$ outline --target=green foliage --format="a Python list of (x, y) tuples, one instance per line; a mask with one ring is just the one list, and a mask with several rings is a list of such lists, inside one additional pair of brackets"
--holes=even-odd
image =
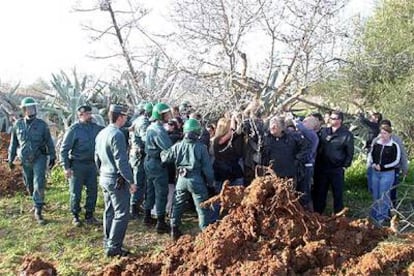
[(367, 187), (366, 170), (366, 159), (365, 155), (361, 154), (356, 156), (355, 156), (351, 166), (346, 171), (345, 177), (345, 181), (350, 187), (365, 188)]
[(377, 8), (374, 14), (362, 27), (361, 32), (356, 38), (353, 45), (349, 50), (348, 63), (335, 72), (332, 78), (315, 86), (313, 92), (323, 97), (330, 106), (340, 106), (343, 110), (353, 113), (367, 110), (383, 112), (384, 117), (392, 121), (396, 133), (402, 137), (410, 153), (414, 151), (414, 112), (412, 108), (414, 104), (413, 90), (414, 86), (414, 1), (404, 0), (384, 0)]
[(366, 158), (363, 154), (355, 155), (352, 165), (346, 170), (345, 175), (344, 200), (345, 206), (349, 207), (350, 211), (349, 215), (355, 217), (361, 218), (369, 215), (370, 206), (372, 203), (372, 197), (369, 193), (367, 188), (366, 167)]
[[(98, 81), (94, 82), (89, 76), (85, 75), (81, 77), (77, 74), (76, 69), (73, 69), (72, 73), (73, 77), (72, 79), (63, 71), (58, 74), (52, 74), (52, 78), (51, 83), (56, 93), (50, 97), (46, 98), (42, 105), (43, 110), (49, 112), (51, 119), (59, 126), (63, 126), (66, 130), (76, 119), (77, 109), (80, 105), (89, 104), (93, 106), (98, 105), (97, 107), (100, 108), (101, 102), (97, 102), (94, 94), (99, 94), (106, 85)], [(96, 101), (92, 101), (93, 98)]]

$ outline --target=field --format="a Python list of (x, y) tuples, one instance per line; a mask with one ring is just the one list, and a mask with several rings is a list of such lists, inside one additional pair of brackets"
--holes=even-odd
[[(345, 198), (349, 211), (339, 216), (321, 216), (303, 211), (288, 182), (269, 176), (256, 179), (249, 189), (243, 190), (230, 188), (225, 190), (221, 198), (229, 209), (229, 213), (221, 222), (210, 226), (202, 233), (198, 233), (194, 213), (190, 212), (185, 220), (183, 228), (185, 235), (175, 243), (171, 242), (168, 235), (157, 235), (154, 230), (143, 227), (139, 220), (130, 221), (125, 244), (134, 254), (132, 258), (110, 259), (105, 257), (102, 245), (102, 226), (72, 227), (68, 203), (68, 188), (60, 169), (56, 168), (50, 173), (46, 196), (45, 217), (48, 223), (41, 227), (33, 220), (31, 199), (27, 196), (17, 171), (12, 176), (3, 162), (0, 171), (0, 275), (15, 275), (22, 271), (28, 276), (42, 269), (42, 275), (51, 275), (55, 272), (60, 275), (255, 275), (317, 274), (370, 275), (414, 275), (414, 237), (410, 234), (397, 233), (392, 227), (378, 228), (366, 219), (371, 201), (361, 182), (359, 167), (352, 168), (348, 174), (353, 183), (348, 184)], [(98, 216), (102, 216), (103, 204), (100, 195), (97, 209)]]

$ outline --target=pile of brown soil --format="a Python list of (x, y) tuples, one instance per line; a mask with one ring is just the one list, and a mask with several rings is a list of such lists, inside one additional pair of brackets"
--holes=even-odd
[(14, 195), (16, 191), (24, 191), (25, 187), (23, 181), (21, 166), (15, 161), (16, 167), (12, 172), (8, 167), (7, 162), (8, 152), (8, 148), (10, 140), (10, 135), (5, 133), (0, 133), (1, 137), (0, 152), (0, 198), (9, 195)]
[(30, 275), (37, 276), (52, 276), (57, 275), (57, 271), (54, 266), (50, 263), (42, 260), (38, 257), (29, 256), (25, 256), (23, 263), (21, 266), (19, 275), (32, 276)]
[[(243, 191), (244, 197), (240, 197), (240, 188), (227, 187), (218, 197), (222, 200), (231, 200), (232, 204), (224, 202), (222, 206), (232, 206), (228, 214), (221, 222), (211, 225), (204, 231), (195, 237), (186, 235), (168, 246), (160, 253), (138, 258), (125, 258), (104, 268), (98, 275), (268, 275), (293, 275), (297, 274), (314, 275), (326, 274), (360, 275), (381, 274), (385, 272), (391, 274), (408, 273), (413, 270), (413, 265), (409, 266), (414, 260), (414, 246), (410, 237), (404, 239), (411, 242), (401, 243), (397, 246), (379, 246), (380, 242), (388, 238), (392, 233), (389, 229), (377, 228), (367, 220), (351, 220), (342, 214), (330, 217), (323, 216), (305, 211), (301, 206), (290, 182), (273, 176), (263, 176), (255, 179), (251, 185)], [(235, 197), (231, 195), (233, 190)]]

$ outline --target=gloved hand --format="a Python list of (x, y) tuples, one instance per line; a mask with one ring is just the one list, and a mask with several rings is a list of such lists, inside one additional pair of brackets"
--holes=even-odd
[(13, 162), (9, 161), (8, 164), (8, 166), (11, 171), (14, 170), (15, 166), (15, 164)]
[(48, 168), (51, 169), (52, 169), (55, 164), (55, 159), (50, 159), (49, 161)]

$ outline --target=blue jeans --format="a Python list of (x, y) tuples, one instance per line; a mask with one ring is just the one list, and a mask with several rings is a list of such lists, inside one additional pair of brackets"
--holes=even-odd
[(381, 223), (388, 218), (390, 207), (391, 207), (390, 190), (393, 184), (395, 177), (395, 170), (379, 172), (379, 171), (372, 170), (372, 184), (373, 198), (374, 202), (371, 210), (371, 214), (372, 218), (376, 220), (377, 222)]
[(370, 166), (368, 166), (367, 171), (367, 184), (369, 193), (371, 194), (373, 193), (372, 188), (372, 176), (373, 168)]
[[(211, 221), (214, 222), (218, 220), (220, 216), (220, 212), (221, 206), (220, 204), (215, 204), (211, 213)], [(244, 178), (238, 178), (233, 180), (232, 180), (230, 184), (232, 186), (243, 186), (244, 184)], [(216, 181), (215, 184), (215, 191), (218, 195), (220, 193), (222, 189), (223, 181)]]

